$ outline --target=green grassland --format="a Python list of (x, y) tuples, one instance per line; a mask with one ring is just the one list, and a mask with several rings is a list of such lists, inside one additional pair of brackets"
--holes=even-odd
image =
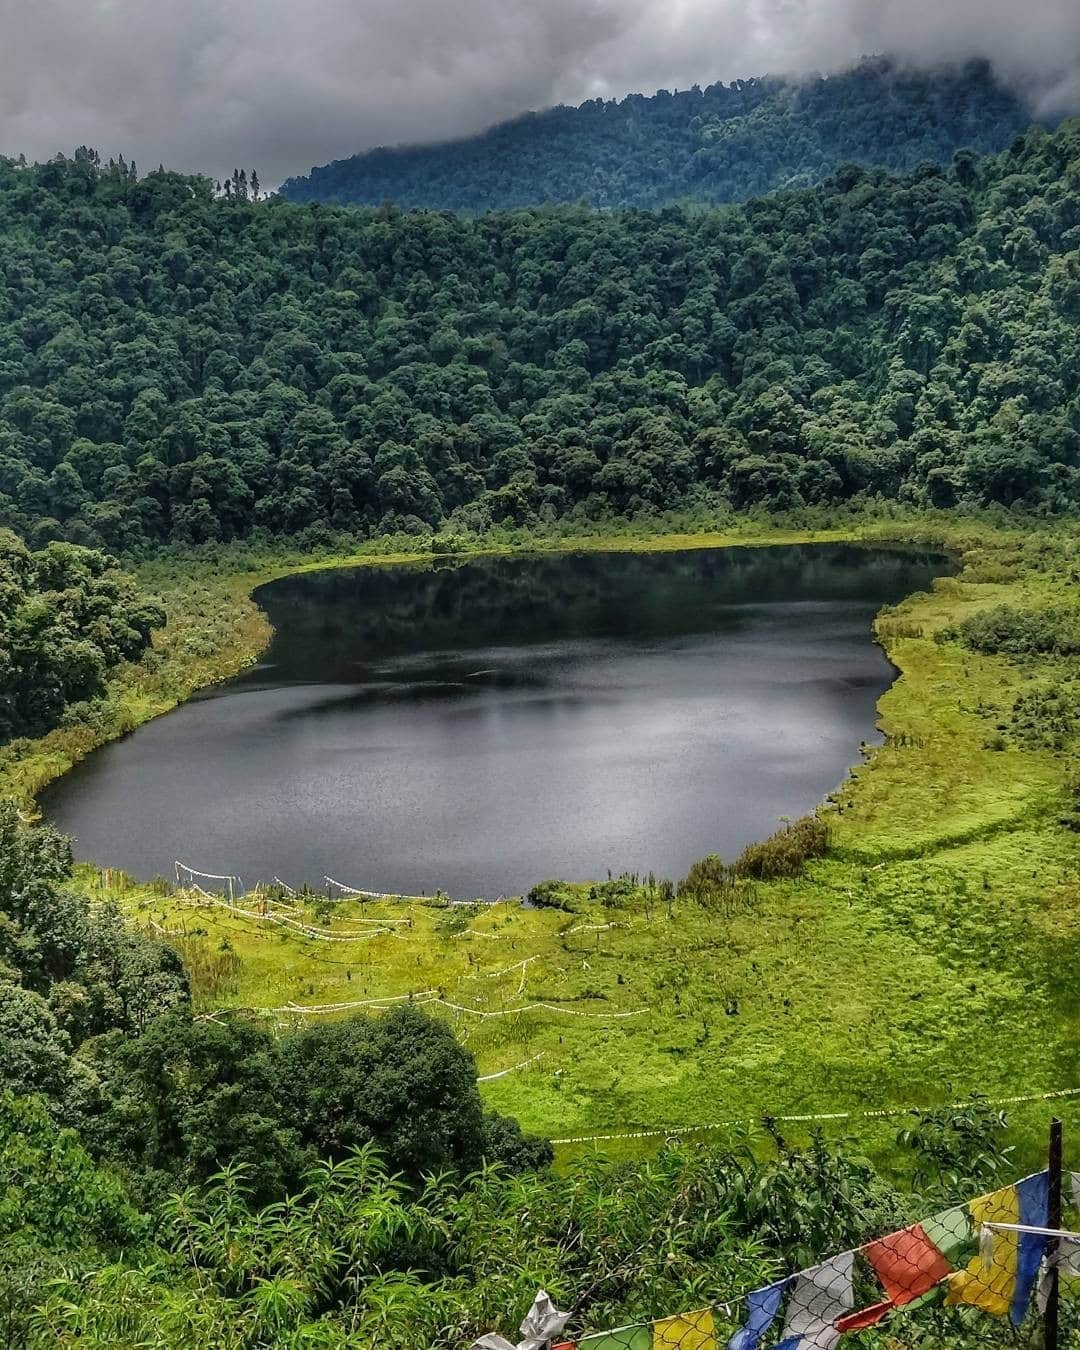
[[(873, 524), (840, 532), (762, 531), (757, 543), (844, 537), (949, 548), (963, 570), (878, 616), (878, 635), (901, 674), (879, 704), (885, 744), (869, 752), (827, 804), (833, 846), (796, 879), (759, 883), (736, 903), (706, 907), (641, 883), (564, 888), (565, 909), (450, 905), (435, 899), (328, 903), (314, 896), (298, 911), (244, 899), (245, 916), (165, 884), (140, 885), (84, 865), (78, 877), (91, 896), (117, 899), (136, 923), (176, 941), (190, 966), (200, 1012), (246, 1008), (281, 1025), (297, 1018), (333, 1016), (413, 995), (450, 1020), (475, 1055), (490, 1104), (555, 1137), (684, 1129), (692, 1125), (956, 1100), (976, 1091), (994, 1098), (1080, 1086), (1080, 836), (1063, 826), (1070, 755), (1063, 749), (1032, 748), (1013, 735), (1012, 708), (1019, 695), (1076, 678), (1076, 659), (984, 657), (934, 634), (993, 604), (1039, 607), (1063, 599), (1074, 580), (1075, 533), (936, 523), (924, 526)], [(269, 576), (325, 561), (247, 559), (241, 568), (227, 558), (148, 573), (165, 596), (172, 618), (149, 669), (124, 671), (111, 700), (131, 724), (176, 702), (188, 689), (231, 673), (256, 656), (270, 633), (249, 592)], [(37, 785), (43, 772), (109, 731), (108, 725), (8, 761), (6, 781)], [(576, 540), (576, 546), (681, 548), (751, 542), (753, 535), (734, 533)], [(1052, 1105), (1038, 1102), (1013, 1109), (1015, 1143), (1034, 1156)], [(840, 1120), (829, 1131), (856, 1133), (874, 1152), (886, 1146), (896, 1120)], [(621, 1150), (653, 1147), (651, 1137), (603, 1145)], [(801, 1138), (810, 1126), (791, 1121), (780, 1128)], [(401, 561), (397, 552), (350, 561)], [(1080, 1122), (1068, 1099), (1053, 1106)], [(325, 931), (306, 936), (297, 921)]]

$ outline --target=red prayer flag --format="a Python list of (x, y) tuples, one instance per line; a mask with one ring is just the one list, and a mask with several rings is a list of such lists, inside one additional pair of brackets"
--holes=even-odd
[(881, 1238), (863, 1249), (863, 1253), (874, 1269), (887, 1295), (887, 1299), (839, 1318), (834, 1325), (841, 1334), (874, 1327), (893, 1309), (904, 1306), (925, 1295), (952, 1273), (952, 1267), (920, 1225), (920, 1223)]
[(890, 1300), (886, 1300), (841, 1317), (834, 1324), (837, 1331), (844, 1333), (867, 1329), (874, 1326), (897, 1306)]
[(939, 1250), (930, 1240), (919, 1223), (882, 1238), (864, 1249), (864, 1254), (873, 1267), (891, 1303), (896, 1307), (904, 1306), (928, 1292), (952, 1273), (952, 1267)]

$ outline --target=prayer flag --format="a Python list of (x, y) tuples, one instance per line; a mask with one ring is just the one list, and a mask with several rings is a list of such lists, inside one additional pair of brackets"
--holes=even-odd
[(784, 1293), (792, 1280), (785, 1279), (751, 1293), (747, 1298), (748, 1312), (747, 1320), (728, 1342), (727, 1350), (757, 1350), (761, 1339), (770, 1329), (778, 1313)]
[[(989, 1261), (978, 1255), (969, 1262), (966, 1268), (950, 1277), (945, 1303), (976, 1306), (996, 1316), (1009, 1315), (1014, 1325), (1019, 1325), (1025, 1316), (1047, 1240), (1041, 1235), (991, 1229), (989, 1241)], [(977, 1232), (986, 1224), (1021, 1224), (1046, 1228), (1048, 1212), (1048, 1174), (1042, 1172), (1011, 1186), (972, 1201), (968, 1208)]]
[(865, 1249), (864, 1254), (874, 1269), (891, 1303), (899, 1308), (926, 1293), (952, 1273), (952, 1268), (939, 1249), (929, 1238), (921, 1224), (915, 1225), (882, 1238)]
[(714, 1319), (711, 1311), (705, 1311), (675, 1317), (656, 1322), (653, 1327), (653, 1350), (659, 1350), (663, 1347), (672, 1350), (718, 1350), (714, 1332)]
[(924, 1298), (952, 1274), (955, 1265), (968, 1254), (973, 1244), (969, 1215), (963, 1207), (956, 1207), (903, 1230), (887, 1235), (863, 1249), (863, 1253), (880, 1280), (887, 1298), (837, 1320), (837, 1330), (844, 1334), (877, 1325), (889, 1312)]
[(852, 1277), (855, 1252), (845, 1252), (794, 1276), (757, 1291), (748, 1297), (748, 1321), (728, 1342), (728, 1350), (758, 1350), (762, 1338), (771, 1328), (787, 1295), (783, 1324), (776, 1350), (831, 1350), (840, 1337), (835, 1322), (851, 1309), (853, 1301)]
[(957, 1268), (973, 1255), (977, 1245), (977, 1239), (972, 1227), (968, 1210), (966, 1206), (956, 1206), (924, 1220), (921, 1226), (927, 1237), (938, 1249), (953, 1268)]
[(846, 1252), (833, 1257), (817, 1266), (802, 1272), (795, 1278), (786, 1309), (781, 1338), (776, 1350), (832, 1350), (842, 1334), (836, 1328), (836, 1321), (851, 1309), (854, 1301), (852, 1280), (855, 1252)]

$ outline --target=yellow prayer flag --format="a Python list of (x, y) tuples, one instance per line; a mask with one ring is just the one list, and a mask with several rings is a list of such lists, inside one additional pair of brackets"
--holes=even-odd
[(655, 1323), (653, 1330), (653, 1350), (676, 1347), (680, 1350), (717, 1350), (713, 1315), (711, 1311), (705, 1310), (700, 1312), (671, 1318)]
[[(1019, 1249), (1019, 1235), (1014, 1232), (993, 1231), (991, 1240), (989, 1265), (985, 1262), (982, 1253), (973, 1258), (966, 1267), (949, 1278), (945, 1302), (949, 1305), (969, 1305), (978, 1307), (996, 1316), (1004, 1316), (1009, 1312), (1015, 1292)], [(984, 1223), (1005, 1223), (1016, 1224), (1020, 1222), (1020, 1204), (1016, 1186), (1011, 1186), (971, 1201), (968, 1207), (978, 1232)]]

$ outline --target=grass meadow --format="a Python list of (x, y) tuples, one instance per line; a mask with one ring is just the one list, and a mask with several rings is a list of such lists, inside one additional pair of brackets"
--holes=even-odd
[[(676, 894), (656, 879), (551, 888), (545, 907), (452, 905), (433, 900), (338, 901), (268, 892), (233, 911), (165, 883), (141, 884), (82, 864), (77, 881), (96, 899), (116, 901), (137, 924), (176, 944), (188, 962), (199, 1012), (215, 1017), (240, 1008), (274, 1023), (368, 1011), (411, 996), (451, 1021), (477, 1061), (489, 1102), (555, 1139), (644, 1132), (645, 1137), (602, 1141), (608, 1153), (649, 1149), (666, 1133), (721, 1122), (710, 1138), (742, 1138), (764, 1119), (829, 1113), (826, 1132), (854, 1136), (883, 1157), (901, 1121), (843, 1114), (957, 1100), (975, 1092), (993, 1099), (1080, 1087), (1080, 838), (1067, 824), (1076, 794), (1071, 723), (1047, 746), (1018, 724), (1014, 705), (1077, 679), (1077, 658), (981, 656), (946, 635), (967, 616), (1003, 602), (1021, 608), (1060, 604), (1076, 580), (1074, 532), (937, 521), (925, 524), (876, 523), (845, 531), (762, 531), (761, 544), (843, 537), (948, 548), (963, 564), (958, 574), (880, 614), (876, 630), (899, 674), (879, 706), (884, 745), (871, 749), (823, 807), (831, 846), (796, 876)], [(215, 560), (158, 561), (144, 575), (165, 597), (171, 617), (147, 663), (121, 672), (96, 720), (5, 750), (0, 782), (28, 804), (39, 785), (98, 743), (170, 707), (203, 683), (227, 677), (257, 657), (270, 632), (249, 594), (255, 584), (311, 562), (224, 555)], [(1080, 1127), (1080, 1097), (1010, 1106), (1014, 1142), (1023, 1157), (1037, 1158), (1052, 1109)], [(746, 529), (733, 533), (578, 540), (588, 547), (698, 547), (755, 541)], [(781, 1119), (773, 1128), (803, 1139), (811, 1124)], [(560, 1155), (597, 1144), (560, 1145)]]

